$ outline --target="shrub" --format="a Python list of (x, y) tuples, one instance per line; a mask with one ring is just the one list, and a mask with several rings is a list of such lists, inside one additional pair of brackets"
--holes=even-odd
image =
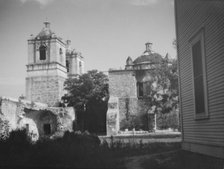
[(176, 111), (172, 111), (169, 113), (164, 113), (166, 114), (160, 113), (158, 113), (157, 118), (157, 127), (160, 129), (166, 129), (170, 128), (177, 129), (179, 128), (178, 117), (178, 112)]
[(144, 144), (141, 140), (140, 144), (135, 144), (125, 143), (121, 141), (115, 141), (114, 137), (111, 137), (111, 144), (104, 141), (101, 145), (99, 139), (97, 136), (89, 134), (88, 132), (65, 132), (64, 136), (60, 138), (53, 139), (38, 140), (35, 144), (31, 144), (29, 139), (26, 134), (25, 130), (20, 131), (14, 131), (10, 134), (9, 138), (5, 140), (0, 142), (0, 168), (44, 168), (42, 167), (51, 168), (55, 167), (60, 168), (124, 168), (124, 162), (123, 158), (127, 156), (143, 154), (150, 154), (158, 152), (169, 151), (175, 149), (180, 149), (180, 143), (154, 143)]
[(33, 144), (32, 145), (29, 138), (28, 138), (25, 130), (12, 131), (9, 137), (5, 140), (0, 142), (0, 158), (0, 165), (17, 166), (64, 166), (71, 166), (74, 168), (90, 168), (93, 166), (97, 168), (101, 168), (103, 166), (110, 166), (106, 164), (108, 164), (110, 160), (104, 156), (100, 154), (100, 141), (98, 137), (87, 132), (82, 133), (74, 132), (66, 132), (62, 138), (50, 139), (46, 139), (40, 140)]

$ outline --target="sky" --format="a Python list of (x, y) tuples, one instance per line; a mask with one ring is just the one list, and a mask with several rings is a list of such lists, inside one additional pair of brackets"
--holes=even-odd
[(85, 59), (85, 71), (96, 69), (102, 71), (107, 71), (111, 68), (117, 69), (124, 68), (127, 57), (131, 56), (133, 60), (142, 54), (145, 49), (145, 43), (149, 42), (153, 43), (152, 50), (164, 56), (169, 53), (171, 57), (176, 57), (176, 51), (172, 44), (175, 37), (174, 4), (173, 0), (0, 0), (0, 35), (1, 39), (0, 44), (0, 96), (17, 97), (25, 94), (26, 65), (28, 60), (27, 41), (31, 34), (35, 36), (39, 33), (44, 26), (43, 22), (48, 21), (51, 23), (51, 29), (64, 40), (70, 39), (72, 43), (72, 47), (81, 52)]

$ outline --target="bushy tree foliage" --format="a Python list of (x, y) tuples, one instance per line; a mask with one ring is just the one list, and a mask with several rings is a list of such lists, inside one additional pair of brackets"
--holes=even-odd
[[(153, 70), (150, 70), (150, 73), (153, 79), (149, 82), (150, 86), (150, 91), (146, 97), (147, 103), (150, 108), (149, 107), (148, 113), (152, 113), (157, 114), (158, 124), (159, 128), (168, 128), (173, 127), (178, 128), (178, 121), (179, 115), (177, 115), (178, 103), (178, 78), (177, 61), (178, 60), (174, 59), (171, 61), (165, 58), (160, 66), (155, 67)], [(149, 118), (149, 116), (146, 117)], [(163, 115), (166, 114), (168, 115)]]
[(151, 82), (151, 86), (149, 94), (147, 97), (149, 100), (148, 104), (149, 103), (151, 107), (155, 106), (155, 112), (168, 113), (174, 109), (172, 108), (177, 108), (178, 104), (178, 79), (177, 64), (177, 60), (172, 60), (172, 62), (167, 63), (164, 61), (165, 63), (161, 64), (161, 66), (154, 68), (156, 69), (151, 70), (151, 74), (153, 78)]
[(101, 72), (99, 72), (96, 70), (92, 70), (76, 78), (70, 78), (65, 81), (65, 88), (69, 93), (70, 98), (69, 99), (69, 105), (73, 105), (74, 107), (78, 109), (82, 109), (83, 108), (82, 106), (93, 100), (96, 101), (102, 101), (104, 97), (105, 98), (108, 97), (108, 79), (106, 75)]
[(157, 120), (157, 127), (160, 129), (168, 129), (166, 128), (178, 129), (179, 127), (179, 117), (178, 112), (177, 110), (173, 110), (169, 113), (164, 113), (166, 114), (158, 113)]
[(68, 93), (69, 106), (74, 106), (78, 115), (78, 119), (79, 123), (78, 125), (80, 130), (87, 130), (91, 131), (96, 132), (102, 128), (105, 128), (106, 120), (106, 116), (108, 97), (109, 99), (108, 84), (108, 79), (106, 75), (96, 70), (92, 70), (76, 78), (71, 78), (65, 81), (65, 89), (68, 91), (69, 95)]

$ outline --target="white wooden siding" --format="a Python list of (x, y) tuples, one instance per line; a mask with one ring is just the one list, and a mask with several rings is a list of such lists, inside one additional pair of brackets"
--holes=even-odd
[[(181, 90), (181, 106), (183, 117), (183, 141), (202, 144), (224, 146), (224, 1), (200, 1), (196, 0), (192, 1), (186, 0), (176, 0), (176, 18), (177, 30), (178, 52), (179, 67)], [(193, 66), (191, 60), (191, 52), (189, 42), (190, 38), (201, 28), (204, 28), (206, 66), (208, 98), (208, 109), (209, 119), (195, 120), (194, 118), (195, 114), (194, 109), (193, 86)]]

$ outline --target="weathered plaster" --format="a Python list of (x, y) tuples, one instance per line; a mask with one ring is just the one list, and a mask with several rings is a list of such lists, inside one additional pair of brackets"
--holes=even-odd
[[(45, 104), (23, 100), (14, 99), (10, 98), (0, 98), (1, 102), (0, 110), (1, 114), (0, 118), (9, 121), (10, 129), (13, 130), (19, 129), (26, 128), (30, 136), (32, 136), (32, 139), (35, 140), (40, 139), (38, 138), (49, 136), (49, 137), (53, 135), (57, 132), (63, 132), (68, 130), (71, 131), (73, 130), (73, 122), (75, 119), (75, 112), (73, 108), (71, 107), (62, 108), (64, 107), (49, 107)], [(51, 132), (47, 136), (44, 130), (44, 124), (49, 124)]]

